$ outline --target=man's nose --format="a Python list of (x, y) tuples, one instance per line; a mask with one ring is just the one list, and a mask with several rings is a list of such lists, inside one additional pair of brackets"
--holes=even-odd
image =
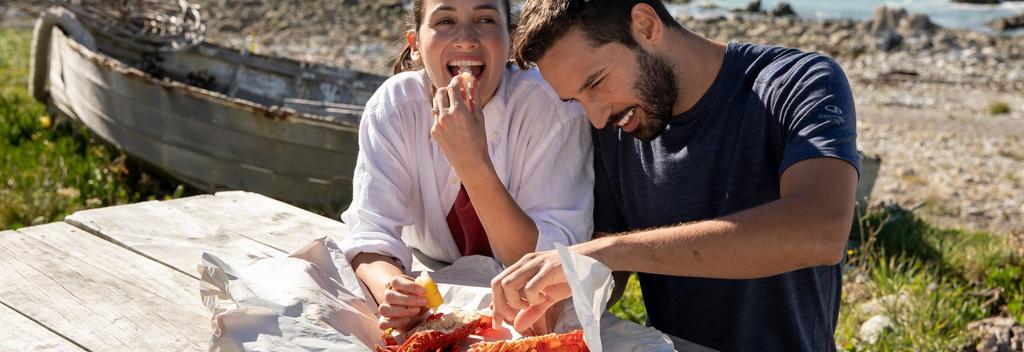
[(600, 104), (590, 101), (579, 100), (578, 102), (583, 106), (588, 118), (594, 127), (598, 129), (603, 129), (607, 122), (610, 111), (605, 104)]

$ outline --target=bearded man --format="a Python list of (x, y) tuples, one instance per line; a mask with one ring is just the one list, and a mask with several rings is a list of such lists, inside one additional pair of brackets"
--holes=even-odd
[[(512, 53), (520, 65), (535, 65), (563, 100), (581, 103), (593, 125), (596, 231), (610, 234), (569, 249), (595, 259), (617, 272), (638, 272), (649, 324), (670, 335), (718, 350), (832, 351), (841, 295), (841, 267), (852, 218), (859, 165), (853, 96), (840, 65), (824, 55), (771, 46), (716, 42), (690, 32), (677, 22), (659, 0), (529, 0), (524, 6)], [(568, 297), (569, 291), (556, 252), (529, 253), (493, 280), (495, 320), (511, 320), (520, 331), (532, 326), (552, 303)]]

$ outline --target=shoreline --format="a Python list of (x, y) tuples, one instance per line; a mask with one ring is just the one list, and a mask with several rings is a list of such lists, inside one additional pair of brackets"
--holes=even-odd
[[(867, 21), (871, 20), (877, 7), (860, 3), (831, 3), (825, 8), (816, 3), (809, 4), (807, 0), (755, 0), (761, 2), (760, 13), (751, 12), (754, 0), (720, 0), (713, 2), (702, 0), (669, 4), (670, 11), (680, 17), (708, 18), (736, 13), (748, 16), (762, 15), (775, 9), (781, 3), (791, 4), (797, 16), (806, 21), (826, 20), (835, 21), (851, 20), (856, 21)], [(949, 0), (937, 4), (938, 0), (901, 3), (908, 12), (926, 14), (935, 23), (947, 29), (972, 31), (992, 35), (1016, 36), (1024, 34), (1024, 28), (1010, 31), (1001, 31), (993, 26), (993, 22), (1024, 13), (1024, 2), (1014, 1), (1007, 1), (997, 4), (977, 4), (955, 3)], [(883, 1), (880, 5), (887, 5), (888, 1)]]

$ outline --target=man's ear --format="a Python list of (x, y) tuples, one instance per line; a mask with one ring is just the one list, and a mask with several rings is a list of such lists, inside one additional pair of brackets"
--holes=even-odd
[(407, 43), (410, 49), (410, 56), (413, 61), (419, 62), (421, 59), (420, 52), (418, 46), (418, 40), (417, 33), (411, 30), (406, 32), (406, 37)]
[(648, 48), (659, 43), (663, 37), (665, 28), (656, 11), (648, 4), (640, 3), (633, 6), (631, 13), (631, 27), (634, 37), (641, 46)]

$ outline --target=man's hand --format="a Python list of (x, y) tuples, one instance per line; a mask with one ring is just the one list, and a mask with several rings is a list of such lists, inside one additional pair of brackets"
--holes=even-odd
[(545, 316), (545, 312), (554, 304), (571, 296), (571, 291), (563, 272), (562, 266), (556, 251), (547, 251), (528, 254), (490, 281), (493, 293), (493, 322), (496, 327), (504, 321), (512, 321), (515, 329), (520, 332), (528, 330), (539, 320)]

